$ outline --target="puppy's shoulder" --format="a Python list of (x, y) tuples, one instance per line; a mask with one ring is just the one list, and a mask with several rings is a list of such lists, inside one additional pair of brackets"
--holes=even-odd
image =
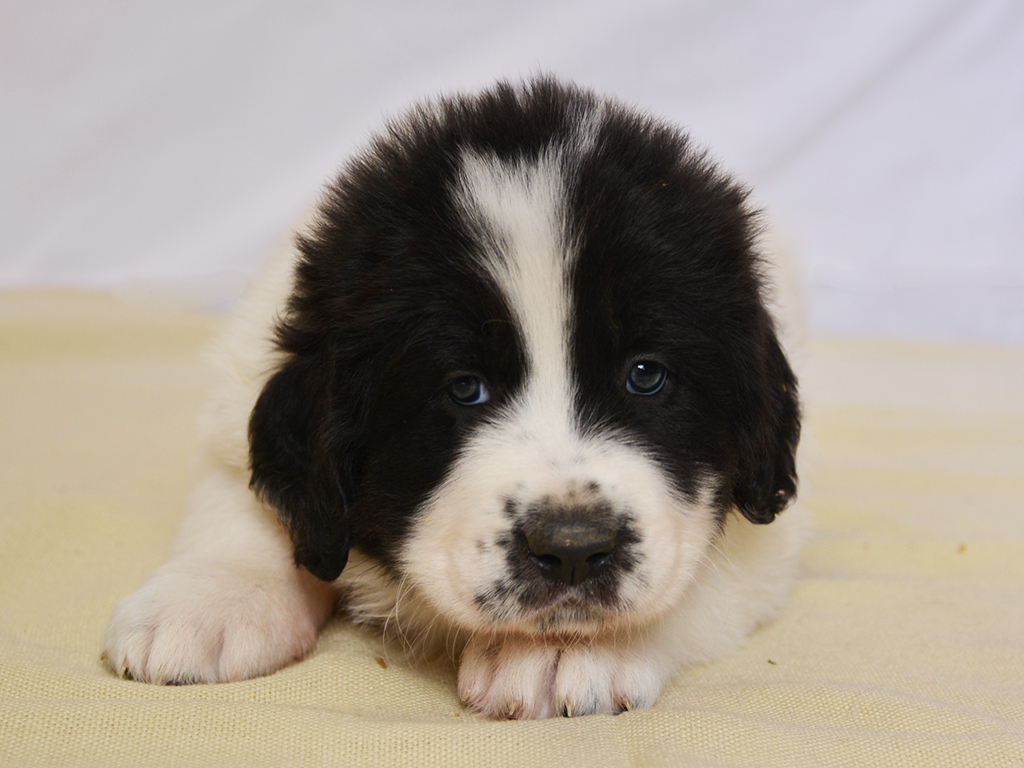
[(205, 351), (211, 373), (209, 396), (200, 417), (200, 436), (208, 453), (236, 468), (247, 469), (249, 460), (248, 421), (259, 394), (269, 378), (283, 364), (284, 354), (277, 345), (276, 326), (287, 313), (289, 300), (295, 287), (295, 271), (300, 255), (294, 235), (279, 246), (271, 255)]

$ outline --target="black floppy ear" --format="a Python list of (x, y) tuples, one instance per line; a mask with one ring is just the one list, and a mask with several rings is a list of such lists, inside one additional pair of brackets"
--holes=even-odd
[(286, 364), (267, 382), (250, 416), (249, 427), (251, 487), (258, 496), (273, 507), (291, 535), (295, 552), (295, 561), (321, 580), (332, 581), (338, 577), (346, 564), (350, 542), (350, 528), (347, 518), (347, 507), (353, 492), (357, 448), (345, 437), (350, 434), (331, 404), (332, 367), (329, 361), (296, 357)]
[(754, 523), (768, 524), (791, 503), (797, 491), (796, 451), (800, 435), (800, 412), (796, 379), (774, 334), (770, 332), (762, 364), (740, 374), (745, 379), (740, 389), (744, 403), (741, 413), (740, 441), (738, 447), (738, 474), (733, 490), (733, 500), (744, 516)]

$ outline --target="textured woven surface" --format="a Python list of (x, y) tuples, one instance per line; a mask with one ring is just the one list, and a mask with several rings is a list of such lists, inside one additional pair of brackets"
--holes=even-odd
[(168, 552), (188, 488), (194, 419), (203, 391), (200, 349), (216, 318), (90, 295), (48, 292), (0, 295), (0, 762), (6, 765), (404, 765), (813, 766), (1024, 766), (1024, 351), (840, 341), (815, 341), (804, 382), (817, 444), (809, 451), (815, 479), (802, 496), (816, 517), (817, 537), (806, 549), (803, 574), (789, 609), (732, 658), (679, 675), (652, 711), (546, 722), (483, 722), (464, 711), (456, 698), (452, 668), (412, 668), (369, 635), (335, 620), (308, 659), (269, 677), (237, 684), (163, 688), (118, 680), (99, 663), (101, 636), (114, 603), (139, 585)]

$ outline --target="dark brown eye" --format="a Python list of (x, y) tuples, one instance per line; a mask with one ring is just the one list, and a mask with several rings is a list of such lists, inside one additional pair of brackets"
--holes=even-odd
[(664, 366), (659, 363), (651, 361), (642, 361), (635, 364), (630, 371), (626, 383), (626, 390), (632, 394), (644, 396), (654, 395), (664, 387), (667, 379), (667, 372)]
[(453, 400), (461, 406), (475, 406), (488, 402), (491, 398), (486, 386), (480, 378), (473, 376), (462, 376), (451, 381), (448, 385), (448, 391)]

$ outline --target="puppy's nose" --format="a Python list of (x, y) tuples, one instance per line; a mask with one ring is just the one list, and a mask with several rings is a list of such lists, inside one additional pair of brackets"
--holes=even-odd
[(545, 578), (569, 585), (576, 585), (596, 576), (608, 567), (615, 545), (616, 531), (612, 528), (579, 522), (567, 522), (549, 521), (525, 530), (530, 559)]

